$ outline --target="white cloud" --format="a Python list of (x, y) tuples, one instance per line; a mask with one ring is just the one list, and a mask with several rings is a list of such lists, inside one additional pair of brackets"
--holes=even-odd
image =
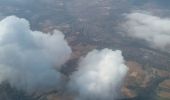
[(150, 46), (154, 48), (159, 49), (166, 51), (169, 51), (170, 49), (170, 19), (168, 18), (163, 18), (152, 15), (148, 13), (139, 13), (135, 12), (126, 15), (127, 20), (123, 25), (127, 32), (129, 36), (140, 39), (142, 39), (148, 42)]
[(70, 91), (74, 91), (74, 93), (77, 93), (78, 97), (75, 99), (82, 100), (112, 100), (118, 96), (118, 93), (120, 89), (121, 84), (125, 76), (128, 69), (126, 66), (125, 66), (123, 57), (120, 50), (113, 51), (109, 49), (104, 49), (100, 51), (96, 50), (94, 50), (89, 53), (83, 58), (80, 60), (78, 71), (74, 72), (72, 76), (70, 77), (71, 79), (69, 85), (69, 87)]
[(71, 49), (68, 45), (66, 40), (64, 39), (64, 35), (59, 31), (56, 30), (52, 33), (43, 33), (38, 31), (34, 31), (30, 30), (30, 26), (28, 21), (24, 19), (15, 17), (16, 16), (10, 16), (0, 21), (0, 82), (1, 84), (4, 80), (5, 81), (9, 82), (11, 86), (16, 88), (19, 89), (24, 90), (27, 92), (32, 92), (41, 91), (41, 92), (52, 89), (57, 88), (61, 80), (60, 78), (61, 74), (55, 69), (60, 69), (60, 68), (69, 58), (71, 53)]

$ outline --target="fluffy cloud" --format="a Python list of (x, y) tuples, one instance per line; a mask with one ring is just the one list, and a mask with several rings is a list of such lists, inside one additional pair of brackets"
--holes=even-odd
[(170, 49), (170, 19), (168, 18), (163, 18), (152, 15), (148, 13), (131, 13), (126, 15), (127, 20), (123, 25), (127, 32), (129, 36), (140, 39), (147, 41), (151, 47), (158, 49), (164, 50), (165, 51), (169, 51)]
[(125, 65), (124, 62), (124, 60), (120, 51), (119, 50), (113, 51), (109, 49), (104, 49), (100, 51), (96, 50), (94, 50), (89, 53), (85, 57), (81, 59), (78, 70), (72, 74), (71, 79), (69, 85), (69, 89), (78, 95), (76, 99), (81, 100), (112, 100), (118, 96), (118, 91), (120, 91), (120, 87), (123, 80), (125, 76), (128, 69)]
[(60, 83), (61, 79), (61, 74), (55, 69), (60, 69), (60, 68), (69, 58), (71, 53), (71, 49), (64, 38), (64, 36), (61, 32), (56, 30), (52, 33), (43, 33), (39, 31), (32, 31), (30, 28), (29, 22), (27, 20), (13, 16), (10, 16), (0, 21), (0, 83), (7, 81), (11, 86), (16, 88), (20, 90), (24, 90), (27, 92), (32, 92), (41, 91), (41, 92), (52, 89), (56, 88)]

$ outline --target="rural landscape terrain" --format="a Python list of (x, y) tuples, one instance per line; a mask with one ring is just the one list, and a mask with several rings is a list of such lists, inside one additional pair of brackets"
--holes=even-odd
[[(0, 38), (0, 56), (0, 100), (108, 100), (170, 100), (170, 5), (170, 1), (165, 0), (0, 0), (0, 34), (4, 32), (8, 33), (4, 39)], [(84, 86), (83, 80), (82, 84), (74, 83), (79, 75), (82, 75), (84, 81), (87, 77), (85, 72), (90, 72), (86, 70), (91, 68), (90, 62), (94, 65), (93, 60), (99, 62), (93, 58), (101, 58), (104, 56), (96, 56), (92, 54), (104, 54), (108, 51), (108, 55), (113, 55), (109, 50), (115, 51), (114, 55), (118, 54), (120, 50), (124, 60), (124, 65), (127, 66), (127, 70), (126, 75), (122, 76), (121, 84), (118, 95), (113, 99), (112, 97), (105, 99), (96, 97), (90, 97), (89, 93), (82, 92), (84, 88), (77, 90), (81, 95), (78, 96), (72, 92), (72, 85), (77, 84), (80, 86)], [(45, 34), (63, 33), (55, 36), (62, 37), (62, 39), (55, 41), (53, 37), (48, 36), (47, 40), (42, 40), (46, 35), (33, 35), (33, 37), (37, 37), (37, 43), (42, 42), (36, 47), (35, 52), (39, 47), (43, 50), (38, 50), (40, 57), (34, 56), (33, 51), (28, 52), (28, 59), (26, 58), (21, 64), (22, 59), (17, 58), (17, 54), (13, 54), (13, 46), (8, 49), (2, 46), (8, 43), (21, 41), (18, 47), (23, 47), (23, 51), (16, 51), (19, 53), (25, 53), (24, 49), (31, 48), (32, 51), (35, 46), (30, 43), (31, 38), (25, 38), (26, 35), (17, 34), (16, 36), (20, 35), (21, 38), (13, 39), (12, 31), (8, 30), (15, 30), (14, 33), (20, 32), (22, 33), (26, 32), (32, 34), (46, 33)], [(27, 85), (31, 88), (24, 88), (25, 84), (22, 80), (10, 80), (16, 78), (14, 73), (7, 69), (13, 77), (8, 78), (8, 75), (5, 74), (3, 65), (7, 66), (14, 65), (14, 67), (28, 64), (28, 66), (44, 66), (41, 71), (36, 68), (26, 68), (26, 70), (30, 70), (34, 72), (33, 75), (38, 76), (39, 80), (26, 80), (27, 78), (21, 78), (27, 81), (35, 81), (33, 82), (27, 82)], [(57, 59), (56, 69), (58, 74), (59, 72), (64, 82), (62, 83), (52, 80), (56, 77), (48, 78), (43, 70), (49, 70), (50, 75), (54, 75), (55, 73), (47, 68), (44, 67), (49, 65), (55, 59)], [(46, 85), (54, 86), (53, 82), (60, 85), (54, 89), (46, 91), (47, 87), (40, 87), (36, 89), (37, 85), (42, 84), (36, 82), (47, 82), (41, 85), (44, 86), (48, 86)], [(24, 71), (16, 76), (23, 76), (27, 73), (22, 66), (20, 71)], [(121, 74), (116, 76), (117, 75), (111, 73), (117, 81), (121, 78)], [(36, 73), (42, 73), (45, 77), (42, 81), (41, 78), (43, 78)], [(55, 52), (53, 53), (46, 57), (45, 52)], [(87, 66), (87, 69), (83, 67), (85, 71), (79, 68), (79, 66)], [(107, 93), (107, 90), (102, 90), (103, 94)], [(15, 64), (9, 60), (14, 59)], [(53, 57), (55, 53), (58, 57)], [(110, 61), (105, 61), (106, 65)], [(90, 58), (91, 56), (91, 61), (87, 62)], [(53, 49), (58, 50), (56, 53)], [(59, 43), (55, 45), (53, 42)], [(42, 61), (42, 65), (38, 63)], [(117, 95), (117, 93), (113, 93), (113, 95)], [(84, 97), (89, 95), (89, 98)], [(29, 85), (36, 83), (36, 85)], [(4, 82), (4, 76), (6, 79)], [(65, 85), (69, 83), (69, 86)], [(115, 58), (112, 59), (116, 61)]]

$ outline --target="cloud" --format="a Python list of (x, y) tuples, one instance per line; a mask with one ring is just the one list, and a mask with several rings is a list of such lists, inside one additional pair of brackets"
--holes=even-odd
[[(21, 4), (25, 4), (29, 2), (28, 0), (0, 0), (1, 3), (4, 4), (2, 3), (13, 4), (18, 4), (16, 3)], [(31, 1), (33, 0), (29, 0)]]
[(23, 90), (27, 92), (34, 92), (41, 91), (41, 92), (52, 89), (57, 88), (60, 83), (61, 79), (61, 73), (56, 70), (56, 69), (60, 69), (61, 66), (69, 59), (71, 52), (72, 52), (70, 47), (68, 46), (67, 42), (64, 38), (64, 36), (60, 31), (56, 30), (52, 33), (45, 33), (38, 31), (31, 31), (29, 23), (26, 19), (20, 18), (14, 16), (10, 16), (0, 21), (0, 83), (7, 81), (11, 86), (16, 88), (20, 90)]
[(120, 91), (120, 87), (123, 80), (125, 76), (128, 69), (125, 65), (124, 62), (124, 60), (120, 51), (119, 50), (113, 51), (109, 49), (104, 49), (100, 51), (96, 50), (94, 50), (88, 53), (85, 57), (81, 59), (78, 70), (71, 75), (70, 79), (69, 86), (68, 86), (70, 90), (71, 91), (78, 95), (76, 99), (81, 100), (112, 100), (118, 97), (118, 91)]
[(170, 19), (168, 18), (163, 18), (155, 16), (145, 12), (140, 13), (136, 12), (125, 15), (127, 19), (123, 26), (127, 32), (129, 36), (147, 41), (149, 43), (150, 47), (157, 48), (155, 49), (160, 49), (165, 51), (169, 51), (170, 49)]

